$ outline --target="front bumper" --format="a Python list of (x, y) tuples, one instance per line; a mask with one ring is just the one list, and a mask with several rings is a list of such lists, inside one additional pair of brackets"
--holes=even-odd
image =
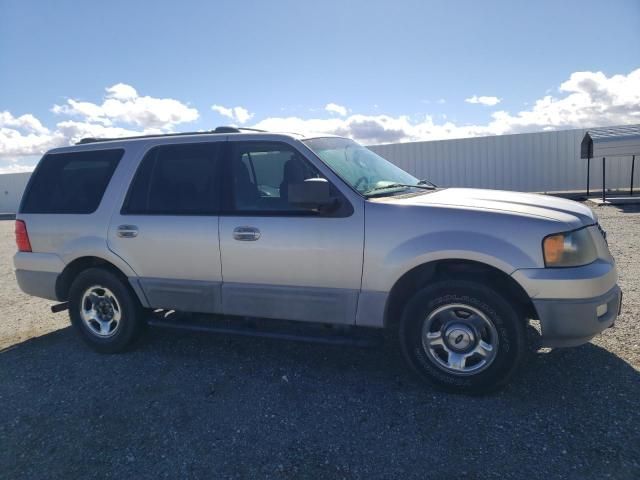
[(596, 335), (612, 325), (619, 314), (622, 293), (617, 284), (617, 271), (613, 258), (600, 258), (589, 265), (569, 268), (545, 268), (516, 270), (512, 276), (525, 290), (531, 299), (540, 320), (543, 347), (565, 347), (576, 346), (587, 342)]
[(549, 299), (539, 300), (533, 299), (533, 303), (538, 314), (542, 333), (542, 346), (549, 347), (570, 347), (580, 345), (587, 342), (597, 334), (612, 326), (620, 312), (622, 295), (620, 288), (616, 284), (612, 289), (603, 295), (588, 299), (575, 299), (569, 300)]

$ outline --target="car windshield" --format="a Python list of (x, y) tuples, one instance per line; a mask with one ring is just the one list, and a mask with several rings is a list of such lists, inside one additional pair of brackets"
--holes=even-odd
[(330, 138), (316, 138), (305, 140), (304, 143), (317, 155), (337, 174), (344, 180), (363, 195), (370, 196), (390, 195), (399, 191), (414, 187), (419, 188), (424, 187), (419, 180), (372, 151), (352, 140), (344, 138), (328, 137)]

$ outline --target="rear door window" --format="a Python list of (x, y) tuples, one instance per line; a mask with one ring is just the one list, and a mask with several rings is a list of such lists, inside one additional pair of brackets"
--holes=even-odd
[(26, 213), (91, 214), (98, 208), (108, 184), (118, 164), (124, 153), (123, 149), (113, 149), (53, 154), (48, 154), (44, 156), (34, 173), (27, 188), (20, 211)]
[(218, 143), (196, 143), (187, 144), (166, 145), (155, 147), (146, 154), (139, 167), (122, 210), (122, 214), (155, 215), (205, 215), (218, 214), (220, 191), (219, 185), (220, 179), (218, 161)]

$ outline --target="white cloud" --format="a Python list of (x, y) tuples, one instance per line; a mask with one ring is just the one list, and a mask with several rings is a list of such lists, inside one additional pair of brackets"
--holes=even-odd
[(533, 103), (531, 108), (513, 114), (506, 111), (493, 112), (487, 124), (461, 125), (448, 121), (436, 124), (430, 115), (413, 121), (408, 116), (368, 115), (351, 115), (345, 118), (317, 119), (302, 119), (297, 117), (269, 118), (257, 123), (255, 127), (283, 131), (295, 131), (303, 133), (326, 133), (348, 136), (366, 144), (458, 138), (574, 128), (579, 128), (640, 123), (640, 68), (629, 73), (607, 77), (603, 72), (575, 72), (559, 86), (559, 98), (547, 95)]
[(66, 141), (71, 144), (76, 143), (83, 138), (113, 138), (140, 135), (145, 134), (164, 133), (164, 131), (159, 129), (146, 129), (142, 131), (139, 130), (113, 126), (108, 126), (96, 123), (82, 122), (70, 120), (57, 123), (57, 130)]
[(240, 106), (232, 107), (225, 107), (220, 105), (214, 104), (211, 109), (221, 115), (228, 118), (241, 124), (245, 123), (252, 118), (253, 118), (254, 114), (249, 112), (246, 108)]
[(67, 119), (61, 120), (51, 129), (44, 126), (37, 118), (30, 114), (15, 116), (9, 111), (0, 111), (0, 159), (2, 171), (16, 171), (31, 167), (18, 162), (28, 157), (30, 161), (34, 161), (48, 149), (77, 142), (84, 137), (116, 137), (146, 133), (162, 133), (172, 131), (176, 125), (196, 120), (199, 116), (198, 111), (175, 99), (140, 96), (132, 86), (120, 83), (107, 88), (103, 102), (99, 104), (69, 98), (64, 105), (54, 105), (51, 110), (58, 115), (78, 118), (73, 120)]
[(177, 100), (169, 98), (158, 98), (146, 96), (140, 96), (132, 86), (120, 83), (107, 88), (105, 98), (102, 104), (98, 104), (70, 99), (64, 105), (54, 105), (52, 109), (53, 113), (82, 117), (85, 121), (109, 126), (117, 123), (126, 124), (144, 129), (155, 128), (153, 129), (172, 130), (177, 124), (192, 122), (199, 118), (198, 111)]
[(325, 107), (325, 111), (337, 114), (341, 116), (346, 116), (348, 112), (347, 108), (343, 106), (339, 105), (335, 103), (328, 103)]
[[(627, 74), (607, 76), (601, 72), (575, 72), (559, 86), (557, 96), (545, 95), (523, 110), (515, 113), (502, 110), (492, 113), (490, 121), (483, 124), (464, 125), (426, 115), (419, 118), (404, 115), (394, 116), (382, 114), (371, 115), (340, 113), (329, 118), (269, 117), (256, 123), (255, 127), (273, 131), (283, 131), (307, 133), (327, 133), (351, 137), (365, 144), (444, 139), (562, 129), (640, 123), (640, 68)], [(75, 142), (84, 137), (114, 137), (171, 131), (175, 125), (198, 118), (198, 111), (176, 100), (140, 96), (132, 86), (117, 84), (107, 89), (104, 101), (100, 104), (70, 99), (63, 106), (54, 106), (53, 112), (73, 118), (64, 118), (53, 127), (47, 127), (31, 114), (15, 115), (8, 111), (0, 111), (0, 170), (28, 168), (28, 162), (34, 161), (47, 149)], [(239, 123), (247, 123), (254, 115), (245, 108), (214, 105), (213, 110)]]
[(37, 155), (45, 150), (54, 146), (61, 140), (59, 135), (55, 132), (50, 132), (47, 128), (42, 125), (40, 121), (31, 114), (27, 114), (16, 117), (6, 110), (0, 113), (0, 157), (6, 157), (11, 158), (28, 155)]
[(27, 114), (17, 117), (12, 116), (10, 112), (4, 111), (0, 113), (0, 128), (16, 128), (21, 129), (38, 134), (45, 134), (50, 133), (48, 129), (42, 125), (40, 121), (31, 114)]
[(16, 163), (10, 164), (4, 166), (0, 166), (0, 174), (20, 173), (33, 171), (34, 167), (33, 165), (21, 164)]
[(533, 107), (513, 115), (504, 111), (495, 112), (492, 116), (493, 120), (490, 125), (497, 134), (549, 129), (580, 127), (592, 127), (636, 123), (640, 123), (640, 68), (626, 75), (614, 75), (608, 78), (603, 72), (574, 72), (569, 79), (560, 85), (559, 90), (565, 96), (558, 98), (548, 95), (534, 102)]
[(350, 137), (368, 143), (379, 143), (401, 141), (406, 140), (406, 131), (413, 127), (408, 116), (401, 116), (396, 118), (386, 115), (363, 115), (355, 114), (345, 118), (315, 119), (304, 119), (297, 117), (275, 118), (269, 118), (256, 123), (255, 128), (264, 129), (269, 131), (296, 132), (305, 134), (326, 133)]
[(479, 104), (487, 106), (494, 106), (501, 102), (500, 98), (493, 96), (481, 96), (473, 95), (473, 96), (465, 99), (465, 102), (473, 104)]
[(211, 109), (216, 112), (223, 116), (233, 119), (234, 115), (233, 108), (229, 108), (219, 105), (213, 104), (215, 105), (212, 105)]
[(108, 97), (117, 99), (122, 100), (128, 100), (137, 98), (138, 94), (135, 88), (129, 85), (121, 83), (118, 83), (106, 89)]

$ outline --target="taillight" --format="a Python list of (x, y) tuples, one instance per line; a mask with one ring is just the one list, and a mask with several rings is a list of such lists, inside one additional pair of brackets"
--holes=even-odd
[(26, 223), (21, 220), (16, 220), (15, 225), (15, 232), (16, 244), (19, 252), (31, 252), (32, 250), (26, 227)]

